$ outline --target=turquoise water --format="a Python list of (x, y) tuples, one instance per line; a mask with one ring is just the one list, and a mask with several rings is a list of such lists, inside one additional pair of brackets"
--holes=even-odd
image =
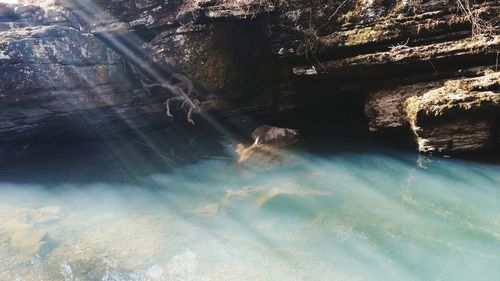
[(80, 149), (76, 156), (64, 150), (43, 161), (2, 168), (0, 182), (0, 280), (100, 280), (104, 281), (141, 280), (500, 280), (500, 166), (424, 156), (413, 153), (390, 150), (369, 144), (362, 144), (356, 147), (340, 145), (325, 148), (319, 153), (302, 151), (289, 163), (270, 169), (237, 165), (223, 149), (204, 155), (204, 149), (183, 151), (193, 155), (180, 166), (166, 156), (174, 154), (171, 149), (154, 152), (117, 146), (105, 152), (89, 154)]

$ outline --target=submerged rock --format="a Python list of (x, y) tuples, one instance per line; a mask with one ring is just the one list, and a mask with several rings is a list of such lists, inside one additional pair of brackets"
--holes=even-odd
[(274, 127), (267, 125), (263, 125), (253, 130), (252, 136), (256, 144), (264, 144), (271, 145), (275, 147), (280, 147), (289, 146), (294, 144), (300, 141), (300, 136), (299, 131), (294, 129)]
[(305, 188), (300, 188), (293, 186), (273, 187), (268, 190), (260, 197), (258, 199), (255, 204), (255, 208), (261, 208), (274, 198), (286, 195), (290, 196), (303, 197), (319, 197), (330, 196), (332, 193)]
[[(405, 99), (419, 97), (451, 80), (481, 75), (486, 68), (494, 69), (497, 63), (500, 44), (497, 21), (500, 5), (497, 0), (486, 0), (471, 6), (470, 14), (464, 13), (448, 0), (414, 1), (319, 0), (315, 1), (292, 0), (284, 1), (251, 0), (197, 1), (127, 0), (123, 1), (25, 0), (23, 5), (0, 5), (0, 73), (6, 82), (0, 83), (0, 142), (39, 135), (53, 140), (73, 135), (81, 138), (114, 134), (126, 130), (139, 130), (164, 124), (161, 105), (167, 97), (157, 89), (160, 95), (144, 95), (142, 79), (132, 72), (124, 58), (94, 38), (93, 32), (100, 36), (104, 34), (140, 39), (125, 42), (152, 53), (153, 61), (175, 67), (196, 80), (196, 87), (207, 91), (200, 107), (238, 128), (248, 126), (248, 120), (270, 121), (297, 124), (308, 117), (315, 126), (330, 125), (365, 130), (367, 121), (369, 130), (383, 133), (387, 129), (397, 129), (404, 134), (411, 132), (405, 109)], [(268, 153), (274, 149), (262, 145), (267, 143), (260, 138), (261, 146), (238, 148), (244, 159)], [(495, 132), (495, 125), (488, 122), (482, 124)], [(477, 15), (481, 25), (475, 24), (471, 14)], [(459, 125), (448, 124), (451, 132)], [(444, 130), (444, 124), (434, 124)]]
[(47, 234), (47, 231), (37, 228), (32, 225), (16, 220), (9, 220), (7, 221), (3, 221), (0, 227), (0, 229), (3, 234), (8, 236), (10, 243), (10, 247), (16, 251), (24, 258), (28, 259), (37, 253), (45, 242), (44, 240)]
[(282, 152), (279, 148), (270, 145), (262, 144), (254, 144), (246, 148), (243, 144), (238, 144), (236, 150), (237, 155), (239, 156), (238, 163), (241, 164), (245, 164), (258, 167), (266, 166), (270, 166), (282, 164), (284, 160), (284, 156)]
[(63, 215), (61, 207), (57, 206), (46, 206), (48, 207), (43, 207), (38, 209), (36, 214), (37, 215), (33, 217), (37, 224), (50, 224), (58, 222), (61, 219)]
[(284, 196), (288, 196), (293, 198), (314, 197), (320, 197), (331, 196), (332, 193), (301, 185), (289, 182), (280, 185), (272, 186), (265, 185), (259, 186), (246, 186), (233, 190), (226, 190), (224, 197), (219, 202), (213, 203), (205, 204), (193, 210), (194, 213), (209, 215), (214, 215), (236, 206), (241, 206), (241, 204), (250, 202), (250, 207), (257, 209), (259, 209), (263, 207), (274, 199)]
[(486, 74), (481, 77), (449, 81), (442, 87), (428, 92), (421, 96), (408, 98), (405, 103), (406, 114), (417, 141), (419, 151), (426, 152), (439, 152), (443, 153), (456, 152), (465, 152), (489, 149), (499, 144), (497, 138), (500, 113), (500, 72)]
[(254, 142), (251, 146), (246, 147), (242, 144), (238, 144), (236, 150), (237, 155), (239, 156), (238, 163), (245, 164), (256, 167), (270, 167), (282, 164), (296, 158), (291, 152), (284, 149), (298, 143), (300, 140), (299, 131), (292, 129), (282, 128), (263, 125), (253, 131), (252, 136), (254, 138)]

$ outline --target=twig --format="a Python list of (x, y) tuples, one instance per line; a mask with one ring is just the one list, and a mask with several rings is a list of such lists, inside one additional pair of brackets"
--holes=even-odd
[(472, 35), (493, 35), (499, 32), (497, 26), (499, 19), (486, 20), (481, 18), (480, 11), (471, 7), (475, 4), (473, 2), (472, 6), (470, 0), (464, 0), (464, 2), (461, 0), (456, 0), (459, 8), (462, 12), (468, 19), (472, 26)]
[(438, 71), (430, 59), (428, 59), (428, 60), (433, 68), (435, 72), (434, 75), (435, 77), (438, 73)]
[(349, 0), (344, 0), (336, 9), (332, 15), (327, 19), (330, 20), (337, 14), (341, 7), (345, 5)]

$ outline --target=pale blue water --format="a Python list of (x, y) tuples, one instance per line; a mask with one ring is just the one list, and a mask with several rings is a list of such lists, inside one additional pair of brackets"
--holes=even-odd
[(64, 151), (45, 161), (3, 168), (0, 189), (0, 280), (121, 280), (500, 280), (500, 166), (431, 157), (362, 144), (356, 147), (338, 145), (319, 153), (301, 152), (293, 163), (271, 169), (262, 170), (239, 166), (229, 159), (206, 159), (214, 156), (227, 157), (223, 152), (214, 150), (206, 156), (201, 148), (185, 165), (165, 164), (164, 153), (155, 159), (150, 153), (116, 147), (113, 151), (86, 157), (67, 155)]

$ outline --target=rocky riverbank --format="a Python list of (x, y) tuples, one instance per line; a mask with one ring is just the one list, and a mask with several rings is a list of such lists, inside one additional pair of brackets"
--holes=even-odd
[[(250, 132), (261, 122), (306, 130), (315, 125), (331, 135), (341, 135), (351, 131), (368, 132), (378, 135), (414, 136), (415, 146), (421, 152), (454, 153), (500, 150), (500, 78), (498, 70), (500, 5), (499, 1), (439, 0), (386, 1), (350, 0), (275, 0), (214, 1), (208, 0), (163, 1), (157, 0), (98, 1), (51, 0), (31, 2), (26, 0), (22, 5), (0, 5), (0, 108), (0, 141), (72, 139), (103, 137), (129, 130), (168, 127), (173, 118), (167, 118), (162, 102), (175, 95), (150, 74), (144, 82), (146, 68), (137, 65), (127, 52), (110, 43), (115, 38), (138, 38), (132, 42), (154, 62), (170, 66), (174, 71), (189, 77), (202, 95), (199, 111)], [(180, 107), (172, 120), (185, 123)], [(161, 87), (146, 87), (157, 82)], [(194, 122), (202, 118), (195, 114)]]

